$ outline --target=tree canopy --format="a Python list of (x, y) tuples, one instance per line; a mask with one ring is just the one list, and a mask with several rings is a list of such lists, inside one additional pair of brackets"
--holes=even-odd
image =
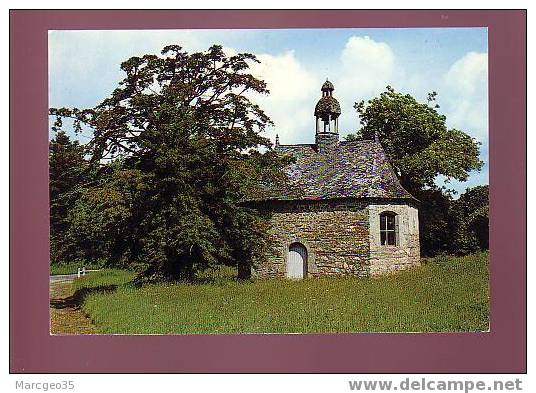
[(87, 126), (94, 134), (87, 146), (88, 162), (95, 175), (91, 186), (84, 189), (70, 211), (71, 233), (80, 233), (76, 241), (83, 245), (79, 249), (100, 249), (99, 256), (114, 264), (143, 263), (146, 277), (161, 278), (191, 277), (195, 272), (217, 264), (238, 265), (241, 279), (249, 276), (252, 264), (264, 255), (266, 232), (266, 217), (240, 203), (255, 192), (263, 181), (283, 181), (282, 167), (288, 162), (273, 152), (270, 142), (260, 134), (271, 121), (261, 108), (248, 98), (249, 93), (269, 94), (265, 83), (247, 72), (250, 64), (258, 61), (253, 55), (245, 53), (227, 57), (221, 46), (214, 45), (206, 51), (189, 54), (176, 44), (164, 48), (159, 56), (151, 54), (131, 58), (120, 65), (126, 75), (109, 97), (93, 108), (50, 108), (50, 114), (55, 117), (54, 130), (60, 130), (66, 118), (71, 119), (77, 133)]

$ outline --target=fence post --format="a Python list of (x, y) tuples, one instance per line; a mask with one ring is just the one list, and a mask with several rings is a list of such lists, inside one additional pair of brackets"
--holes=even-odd
[(81, 274), (81, 268), (78, 268), (77, 271), (77, 278), (80, 278)]

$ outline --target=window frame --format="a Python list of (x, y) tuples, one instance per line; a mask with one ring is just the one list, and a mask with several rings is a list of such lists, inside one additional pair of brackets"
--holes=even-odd
[[(391, 211), (384, 211), (379, 214), (380, 222), (379, 232), (380, 236), (380, 246), (385, 247), (397, 247), (400, 245), (399, 230), (399, 215)], [(391, 218), (393, 220), (388, 220)]]

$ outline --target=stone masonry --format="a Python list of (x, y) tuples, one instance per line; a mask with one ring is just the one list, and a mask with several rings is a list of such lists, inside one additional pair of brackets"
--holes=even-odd
[[(308, 254), (306, 272), (306, 277), (313, 277), (331, 275), (350, 275), (363, 277), (376, 275), (395, 271), (419, 264), (419, 246), (417, 209), (406, 204), (373, 205), (362, 201), (353, 201), (307, 201), (288, 203), (281, 203), (272, 207), (272, 249), (265, 264), (257, 267), (253, 274), (259, 277), (285, 277), (289, 246), (295, 242), (305, 245)], [(379, 238), (379, 214), (386, 210), (396, 213), (400, 218), (400, 244), (396, 246), (381, 246)]]
[(258, 267), (255, 273), (259, 276), (285, 276), (288, 251), (291, 244), (297, 242), (302, 244), (306, 247), (308, 255), (306, 272), (307, 276), (336, 275), (353, 275), (364, 276), (368, 275), (369, 238), (368, 233), (368, 213), (366, 207), (360, 203), (337, 202), (324, 202), (312, 203), (306, 201), (302, 203), (285, 204), (281, 205), (272, 213), (272, 251), (269, 255), (267, 263)]
[[(418, 211), (416, 208), (406, 204), (390, 204), (378, 205), (374, 204), (368, 205), (369, 219), (370, 274), (375, 275), (392, 272), (420, 264), (419, 224), (418, 219)], [(399, 217), (399, 244), (392, 246), (380, 244), (380, 213), (386, 211), (393, 212)]]

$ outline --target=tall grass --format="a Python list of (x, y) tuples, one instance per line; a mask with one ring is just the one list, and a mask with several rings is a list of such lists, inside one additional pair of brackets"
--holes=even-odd
[(333, 332), (426, 332), (483, 331), (488, 330), (489, 313), (488, 268), (488, 253), (480, 253), (462, 258), (444, 257), (428, 260), (422, 266), (398, 273), (377, 278), (314, 278), (298, 281), (271, 279), (242, 283), (233, 280), (228, 270), (225, 275), (209, 273), (206, 280), (196, 284), (180, 283), (147, 284), (139, 288), (129, 283), (134, 274), (124, 271), (104, 271), (90, 275), (76, 282), (76, 289), (84, 292), (83, 310), (89, 314), (100, 333), (150, 334), (197, 333), (310, 333)]
[(117, 288), (120, 286), (125, 286), (130, 285), (131, 281), (136, 277), (136, 273), (130, 271), (117, 269), (104, 269), (97, 272), (93, 272), (74, 281), (73, 284), (73, 289), (76, 291), (84, 290), (89, 292), (93, 291), (94, 292), (101, 288), (105, 288), (110, 287)]

